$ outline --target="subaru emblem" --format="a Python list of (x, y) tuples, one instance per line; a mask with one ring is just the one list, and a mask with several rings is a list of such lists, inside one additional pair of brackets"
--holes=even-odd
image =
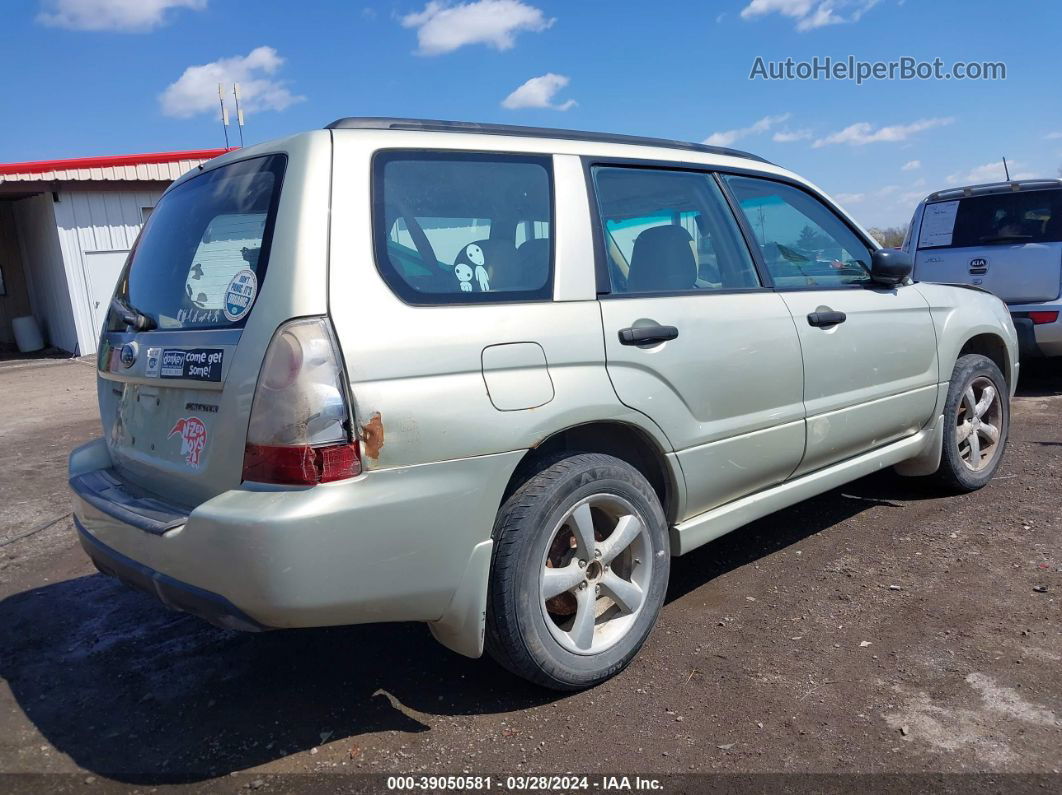
[(131, 367), (135, 362), (137, 357), (138, 347), (136, 342), (129, 342), (122, 346), (120, 353), (120, 361), (125, 368)]

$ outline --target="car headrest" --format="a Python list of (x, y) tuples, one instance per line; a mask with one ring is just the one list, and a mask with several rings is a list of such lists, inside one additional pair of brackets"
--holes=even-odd
[(541, 288), (548, 281), (550, 252), (550, 240), (546, 238), (527, 239), (516, 251), (516, 264), (513, 289), (532, 290)]
[(1058, 240), (1062, 235), (1062, 206), (1055, 205), (1059, 211), (1053, 212), (1045, 224), (1043, 232), (1047, 239), (1051, 241)]
[(697, 277), (697, 266), (691, 245), (693, 237), (683, 228), (676, 225), (650, 227), (639, 234), (634, 244), (628, 277), (628, 292), (659, 292), (685, 290), (694, 287)]

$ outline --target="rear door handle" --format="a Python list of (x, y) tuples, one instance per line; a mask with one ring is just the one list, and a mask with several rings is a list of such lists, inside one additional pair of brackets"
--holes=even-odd
[(655, 325), (624, 328), (619, 331), (619, 339), (622, 345), (638, 345), (673, 340), (677, 338), (679, 334), (678, 330), (675, 326)]
[(820, 312), (812, 312), (807, 315), (807, 319), (810, 325), (817, 327), (830, 327), (846, 322), (846, 313), (838, 311), (822, 311)]

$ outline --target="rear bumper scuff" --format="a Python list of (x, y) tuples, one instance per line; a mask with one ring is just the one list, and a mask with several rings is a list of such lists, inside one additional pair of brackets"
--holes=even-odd
[(74, 523), (81, 545), (100, 572), (118, 579), (129, 586), (154, 596), (171, 608), (192, 614), (222, 628), (246, 631), (259, 631), (270, 629), (245, 614), (223, 596), (176, 579), (131, 559), (112, 549), (95, 538), (86, 530), (78, 518), (74, 515)]

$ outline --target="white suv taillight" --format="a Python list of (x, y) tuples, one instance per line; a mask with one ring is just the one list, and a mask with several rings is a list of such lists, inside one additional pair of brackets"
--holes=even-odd
[(290, 321), (278, 329), (267, 349), (253, 399), (245, 449), (243, 480), (276, 484), (307, 485), (350, 478), (360, 474), (361, 466), (357, 443), (351, 434), (351, 415), (338, 354), (328, 323), (323, 317)]

